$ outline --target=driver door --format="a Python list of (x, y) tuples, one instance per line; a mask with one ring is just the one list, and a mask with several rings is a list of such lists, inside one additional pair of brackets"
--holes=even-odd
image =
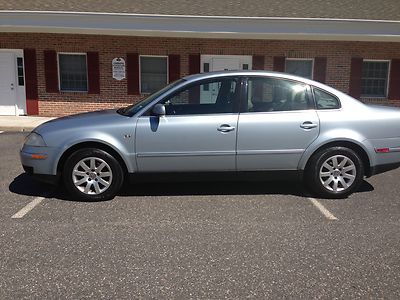
[[(236, 137), (238, 118), (238, 97), (240, 88), (239, 79), (235, 77), (224, 77), (216, 79), (197, 82), (188, 85), (169, 97), (158, 102), (165, 105), (166, 112), (165, 116), (153, 116), (150, 112), (138, 118), (137, 124), (135, 144), (138, 172), (186, 172), (209, 171), (234, 171), (236, 167)], [(215, 89), (216, 94), (201, 93), (205, 86)]]

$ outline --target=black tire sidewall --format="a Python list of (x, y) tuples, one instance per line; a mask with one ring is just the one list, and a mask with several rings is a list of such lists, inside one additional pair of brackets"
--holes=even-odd
[[(85, 201), (98, 201), (109, 200), (113, 198), (118, 192), (123, 184), (124, 178), (124, 174), (120, 164), (114, 157), (105, 151), (100, 149), (90, 148), (87, 148), (78, 150), (69, 156), (64, 166), (62, 176), (64, 184), (68, 192), (75, 198)], [(72, 173), (73, 169), (78, 162), (87, 157), (97, 157), (107, 162), (111, 169), (113, 174), (112, 182), (110, 186), (107, 190), (100, 194), (96, 195), (88, 195), (78, 190), (75, 186), (72, 180)]]
[[(363, 180), (364, 174), (364, 168), (363, 163), (360, 157), (354, 150), (344, 147), (332, 147), (318, 151), (311, 159), (308, 167), (306, 173), (306, 180), (307, 184), (311, 190), (319, 196), (325, 198), (345, 198), (358, 189), (361, 184)], [(321, 182), (319, 176), (320, 169), (323, 163), (330, 157), (334, 156), (337, 155), (342, 155), (347, 157), (352, 160), (355, 165), (356, 169), (356, 177), (352, 185), (347, 189), (343, 191), (337, 192), (330, 191), (325, 188)]]

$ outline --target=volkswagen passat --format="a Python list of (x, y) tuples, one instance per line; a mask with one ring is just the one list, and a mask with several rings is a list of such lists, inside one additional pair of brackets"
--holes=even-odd
[(73, 197), (88, 200), (99, 200), (113, 198), (128, 175), (165, 174), (174, 177), (180, 174), (200, 174), (217, 173), (222, 179), (234, 174), (266, 176), (270, 175), (295, 174), (303, 178), (313, 192), (318, 196), (334, 198), (345, 197), (357, 190), (365, 176), (369, 176), (398, 167), (400, 162), (400, 109), (366, 105), (324, 84), (298, 77), (280, 73), (259, 71), (227, 71), (187, 76), (169, 85), (138, 103), (121, 109), (92, 112), (60, 118), (40, 125), (27, 138), (20, 153), (22, 164), (26, 172), (48, 181), (62, 181)]

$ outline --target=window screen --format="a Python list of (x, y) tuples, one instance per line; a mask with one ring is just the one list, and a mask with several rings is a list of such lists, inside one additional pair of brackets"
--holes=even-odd
[(388, 78), (389, 62), (373, 61), (364, 61), (362, 68), (362, 75), (361, 92), (362, 96), (371, 97), (386, 97), (387, 86)]
[(86, 55), (82, 54), (77, 55), (73, 54), (59, 54), (59, 61), (60, 91), (88, 91), (87, 76), (87, 72)]
[(152, 57), (140, 56), (141, 82), (141, 93), (152, 93), (164, 87), (167, 83), (167, 57)]
[(286, 71), (287, 73), (299, 76), (310, 79), (312, 79), (312, 64), (313, 66), (312, 60), (295, 60), (287, 59), (286, 62)]

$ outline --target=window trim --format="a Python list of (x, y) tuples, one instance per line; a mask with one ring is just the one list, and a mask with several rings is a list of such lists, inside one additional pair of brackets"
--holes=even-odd
[(166, 72), (166, 84), (169, 84), (169, 62), (168, 55), (139, 55), (139, 94), (142, 95), (149, 95), (153, 93), (151, 92), (142, 92), (142, 88), (141, 85), (142, 81), (141, 62), (141, 58), (144, 57), (152, 57), (165, 58), (166, 60), (167, 65)]
[[(314, 69), (315, 59), (313, 58), (285, 58), (285, 73), (287, 73), (287, 65), (287, 61), (311, 61), (311, 78), (306, 78), (304, 79), (314, 80)], [(300, 76), (298, 75), (288, 73), (289, 74), (295, 76)]]
[[(58, 88), (60, 92), (73, 93), (88, 93), (89, 89), (88, 70), (87, 53), (83, 52), (57, 52), (57, 63), (58, 83)], [(85, 56), (86, 66), (86, 72), (87, 90), (85, 91), (81, 91), (67, 90), (63, 90), (61, 89), (60, 70), (60, 61), (59, 57), (60, 53), (62, 55), (83, 55)]]
[[(385, 92), (385, 96), (371, 96), (360, 94), (360, 97), (366, 99), (388, 99), (389, 90), (390, 82), (391, 61), (390, 59), (363, 59), (362, 63), (367, 62), (387, 62), (388, 64), (388, 70), (387, 74), (386, 81), (387, 82)], [(361, 76), (360, 81), (362, 82), (363, 77), (361, 71)], [(361, 87), (360, 85), (360, 89), (361, 91)]]

